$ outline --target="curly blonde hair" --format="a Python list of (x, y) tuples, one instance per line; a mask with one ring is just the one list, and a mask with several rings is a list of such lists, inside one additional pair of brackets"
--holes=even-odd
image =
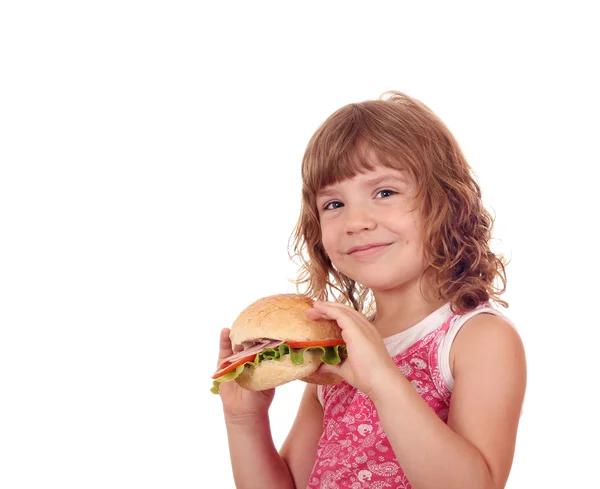
[(300, 272), (295, 282), (298, 289), (304, 285), (306, 295), (323, 300), (333, 299), (345, 303), (366, 314), (375, 312), (372, 292), (338, 271), (333, 265), (322, 246), (320, 222), (316, 202), (316, 193), (324, 187), (375, 168), (365, 155), (368, 150), (382, 166), (408, 171), (416, 184), (415, 204), (423, 219), (424, 233), (424, 255), (434, 272), (438, 298), (451, 302), (452, 310), (469, 311), (482, 302), (492, 301), (507, 307), (507, 303), (498, 297), (506, 290), (505, 259), (491, 251), (490, 242), (494, 219), (482, 203), (480, 188), (457, 142), (445, 124), (423, 103), (400, 92), (384, 92), (379, 99), (346, 105), (335, 112), (319, 127), (308, 143), (302, 162), (302, 199), (300, 216), (290, 240), (290, 257), (300, 264)]

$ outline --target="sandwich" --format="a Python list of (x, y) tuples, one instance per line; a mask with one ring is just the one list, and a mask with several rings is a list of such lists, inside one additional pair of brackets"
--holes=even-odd
[(332, 374), (320, 374), (316, 372), (323, 362), (332, 365), (340, 363), (346, 356), (346, 348), (341, 334), (341, 330), (335, 321), (322, 319), (312, 320), (307, 317), (306, 311), (312, 307), (313, 300), (305, 296), (297, 294), (279, 294), (259, 299), (242, 311), (232, 325), (230, 335), (233, 354), (220, 362), (213, 376), (213, 393), (218, 394), (220, 383), (234, 381), (244, 388), (253, 391), (270, 389), (297, 379), (316, 384), (335, 384), (342, 380), (339, 376)]

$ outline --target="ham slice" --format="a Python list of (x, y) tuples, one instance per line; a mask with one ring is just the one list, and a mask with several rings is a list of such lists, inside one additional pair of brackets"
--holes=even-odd
[(254, 341), (242, 343), (242, 350), (228, 357), (221, 362), (218, 367), (219, 369), (223, 367), (223, 365), (233, 363), (247, 356), (255, 355), (267, 348), (275, 348), (285, 342), (281, 340), (259, 339)]

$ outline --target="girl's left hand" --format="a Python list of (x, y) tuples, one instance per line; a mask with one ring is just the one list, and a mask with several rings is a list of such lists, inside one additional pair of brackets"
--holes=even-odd
[(401, 375), (389, 354), (381, 336), (374, 325), (367, 320), (363, 315), (349, 306), (340, 303), (315, 301), (313, 308), (307, 311), (308, 318), (315, 320), (322, 318), (336, 321), (342, 331), (342, 336), (346, 344), (348, 358), (339, 365), (333, 366), (323, 363), (319, 369), (320, 373), (334, 373), (344, 378), (347, 382), (373, 399), (383, 387), (390, 384), (385, 380), (393, 376)]

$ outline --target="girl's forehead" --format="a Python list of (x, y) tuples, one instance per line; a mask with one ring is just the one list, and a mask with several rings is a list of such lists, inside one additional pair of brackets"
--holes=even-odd
[(384, 148), (356, 137), (352, 142), (335, 149), (320, 143), (316, 143), (303, 162), (302, 176), (304, 188), (308, 195), (314, 196), (323, 189), (353, 178), (361, 178), (372, 173), (394, 170), (401, 171), (409, 168), (404, 160), (406, 156), (400, 152), (392, 152), (388, 148)]

